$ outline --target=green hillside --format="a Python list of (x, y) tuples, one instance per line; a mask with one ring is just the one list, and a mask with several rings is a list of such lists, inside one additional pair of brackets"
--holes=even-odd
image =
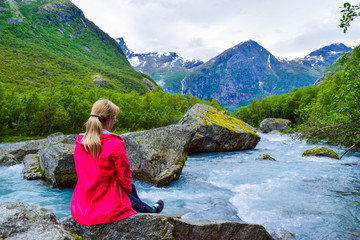
[(144, 75), (133, 70), (116, 42), (90, 21), (86, 19), (80, 9), (67, 0), (29, 1), (0, 1), (0, 37), (0, 53), (2, 58), (1, 73), (1, 81), (5, 83), (16, 82), (23, 87), (28, 86), (45, 87), (66, 83), (78, 85), (84, 87), (97, 87), (93, 83), (94, 76), (101, 75), (107, 82), (106, 88), (110, 88), (122, 92), (128, 92), (135, 90), (142, 93), (146, 92), (147, 88), (143, 82)]
[[(67, 0), (7, 0), (0, 2), (0, 57), (1, 61), (0, 70), (0, 141), (17, 141), (28, 137), (33, 138), (37, 136), (42, 137), (54, 132), (74, 133), (82, 132), (90, 110), (93, 103), (100, 98), (110, 99), (120, 107), (120, 112), (114, 131), (120, 132), (154, 128), (177, 122), (189, 108), (200, 100), (191, 96), (171, 95), (165, 94), (159, 87), (152, 91), (148, 90), (156, 86), (153, 80), (148, 76), (133, 70), (116, 41), (103, 32), (93, 23), (85, 18), (81, 10)], [(219, 106), (213, 101), (214, 106)]]

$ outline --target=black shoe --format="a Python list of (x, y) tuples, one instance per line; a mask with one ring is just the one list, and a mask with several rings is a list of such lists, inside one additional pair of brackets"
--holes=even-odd
[(159, 213), (163, 210), (164, 206), (164, 202), (162, 200), (158, 200), (153, 206), (154, 210), (155, 208), (155, 213)]

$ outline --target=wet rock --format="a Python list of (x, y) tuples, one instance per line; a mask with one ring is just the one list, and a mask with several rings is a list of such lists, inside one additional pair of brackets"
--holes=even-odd
[(71, 216), (60, 219), (60, 224), (68, 231), (81, 236), (85, 239), (91, 240), (100, 239), (161, 239), (191, 239), (206, 240), (210, 239), (222, 240), (226, 240), (230, 239), (234, 240), (251, 239), (263, 240), (272, 239), (269, 233), (260, 225), (242, 223), (220, 220), (198, 219), (184, 219), (157, 214), (137, 214), (123, 220), (107, 224), (88, 226), (82, 225), (73, 220)]
[(326, 147), (314, 147), (314, 148), (304, 151), (302, 155), (303, 157), (306, 156), (322, 156), (336, 159), (340, 159), (339, 158), (338, 154), (334, 151)]
[(28, 180), (43, 179), (44, 177), (44, 171), (41, 169), (40, 162), (38, 154), (28, 154), (30, 155), (26, 155), (23, 162), (24, 166), (23, 171), (22, 169), (23, 177)]
[(286, 119), (272, 118), (265, 118), (260, 124), (260, 128), (262, 132), (267, 133), (268, 133), (275, 130), (282, 132), (283, 131), (290, 125), (291, 121)]
[(191, 140), (195, 133), (193, 129), (187, 126), (171, 125), (169, 126), (146, 131), (129, 133), (122, 135), (133, 174), (133, 177), (141, 181), (145, 181), (158, 187), (165, 187), (175, 180), (179, 178), (183, 167), (187, 158)]
[(258, 160), (265, 160), (276, 161), (276, 159), (275, 159), (268, 154), (261, 154), (255, 159)]
[(217, 152), (226, 151), (245, 150), (254, 148), (260, 140), (260, 138), (253, 127), (242, 121), (227, 115), (218, 111), (213, 107), (203, 104), (196, 104), (188, 111), (180, 121), (178, 125), (187, 125), (191, 126), (195, 129), (196, 133), (191, 143), (190, 153), (203, 152)]
[(275, 233), (273, 236), (274, 240), (296, 240), (295, 235), (290, 232), (286, 231), (282, 231)]
[(7, 202), (3, 203), (0, 203), (0, 239), (24, 239), (29, 240), (42, 239), (63, 240), (68, 239), (75, 240), (77, 236), (61, 228), (57, 222), (54, 214), (50, 211), (39, 206), (30, 205), (25, 203), (13, 202)]

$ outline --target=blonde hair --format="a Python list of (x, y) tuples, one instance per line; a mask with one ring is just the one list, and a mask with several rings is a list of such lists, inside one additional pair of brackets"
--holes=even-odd
[(90, 116), (86, 123), (86, 129), (84, 137), (82, 138), (82, 142), (84, 145), (86, 151), (90, 153), (95, 159), (99, 159), (98, 158), (102, 149), (102, 145), (100, 139), (101, 133), (102, 135), (103, 124), (113, 116), (116, 117), (119, 112), (119, 108), (115, 104), (108, 100), (104, 99), (100, 99), (94, 103), (91, 112)]

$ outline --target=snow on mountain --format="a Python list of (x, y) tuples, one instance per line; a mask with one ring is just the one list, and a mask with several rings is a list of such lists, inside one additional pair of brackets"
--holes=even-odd
[(174, 52), (170, 52), (160, 53), (156, 52), (144, 53), (136, 53), (129, 50), (123, 38), (117, 38), (117, 40), (132, 67), (136, 70), (146, 74), (150, 76), (167, 92), (173, 93), (177, 93), (181, 91), (181, 81), (189, 71), (203, 64), (203, 62), (199, 60), (192, 60), (186, 59), (178, 55)]

